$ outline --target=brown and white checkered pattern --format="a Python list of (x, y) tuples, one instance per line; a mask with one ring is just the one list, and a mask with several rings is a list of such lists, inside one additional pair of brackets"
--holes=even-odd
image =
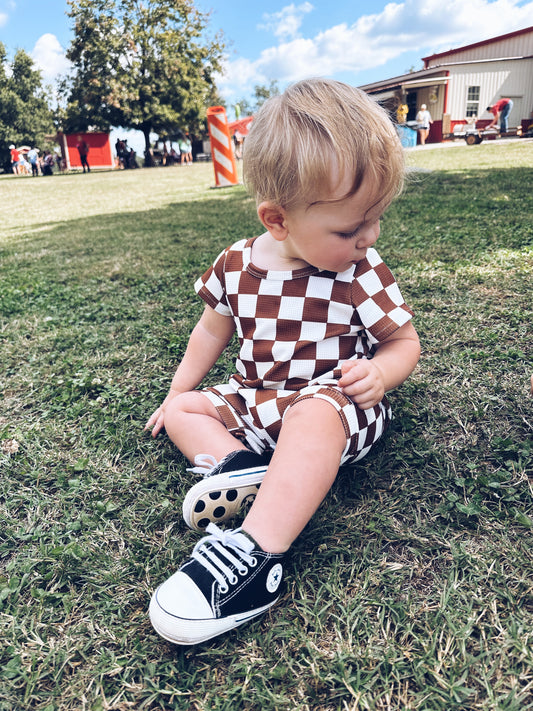
[(220, 395), (234, 414), (223, 417), (229, 429), (235, 429), (235, 423), (243, 418), (247, 426), (261, 431), (257, 435), (264, 445), (271, 447), (276, 441), (284, 411), (296, 398), (320, 396), (330, 400), (338, 409), (349, 440), (360, 442), (354, 448), (359, 452), (366, 451), (386, 427), (388, 404), (361, 412), (336, 386), (342, 363), (349, 359), (372, 357), (374, 345), (385, 339), (412, 317), (412, 312), (406, 305), (393, 276), (374, 249), (369, 249), (365, 259), (343, 273), (320, 271), (313, 267), (284, 272), (260, 270), (251, 263), (252, 240), (243, 240), (224, 250), (194, 286), (201, 298), (217, 312), (234, 319), (240, 344), (237, 372), (228, 385), (216, 388), (218, 395), (211, 389), (214, 401)]
[(338, 413), (346, 435), (346, 445), (341, 457), (341, 465), (352, 463), (364, 457), (390, 424), (391, 416), (390, 406), (386, 398), (373, 408), (365, 410), (358, 408), (338, 387), (321, 385), (308, 386), (297, 391), (258, 390), (239, 387), (236, 378), (231, 378), (229, 383), (206, 388), (202, 391), (216, 407), (228, 431), (256, 452), (261, 453), (275, 449), (276, 444), (285, 414), (291, 406), (302, 400), (310, 398), (320, 398), (330, 403)]

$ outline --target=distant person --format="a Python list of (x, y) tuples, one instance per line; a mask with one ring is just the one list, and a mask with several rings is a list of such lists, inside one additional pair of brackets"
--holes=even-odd
[(32, 173), (32, 177), (37, 177), (39, 174), (39, 152), (37, 148), (32, 148), (27, 154), (27, 159), (31, 167)]
[(17, 175), (21, 173), (21, 159), (19, 151), (16, 148), (14, 144), (9, 145), (11, 161), (12, 172)]
[(416, 116), (416, 120), (418, 124), (418, 132), (420, 139), (420, 144), (424, 146), (429, 134), (430, 126), (433, 122), (431, 115), (427, 108), (426, 104), (422, 104), (419, 111)]
[(24, 155), (22, 155), (19, 164), (19, 174), (25, 175), (29, 175), (32, 173), (32, 169), (30, 164), (27, 159)]
[(88, 160), (89, 146), (87, 142), (81, 136), (77, 145), (78, 152), (83, 169), (83, 173), (88, 172), (90, 172), (90, 168)]
[(138, 168), (135, 149), (131, 148), (130, 148), (127, 154), (127, 167), (130, 169), (134, 169)]
[(239, 130), (236, 130), (234, 136), (235, 152), (235, 156), (238, 160), (242, 159), (244, 136)]
[[(158, 634), (179, 645), (206, 641), (265, 612), (280, 598), (287, 552), (327, 495), (341, 465), (353, 465), (371, 450), (392, 420), (386, 392), (400, 385), (415, 368), (421, 350), (412, 315), (393, 276), (374, 247), (380, 233), (380, 219), (400, 189), (404, 174), (403, 149), (387, 113), (365, 92), (339, 82), (317, 79), (294, 84), (281, 95), (267, 100), (257, 114), (244, 148), (244, 181), (256, 200), (257, 214), (265, 229), (261, 236), (241, 239), (221, 252), (194, 287), (206, 306), (192, 334), (167, 396), (145, 424), (155, 437), (162, 429), (194, 465), (192, 472), (205, 475), (186, 495), (182, 510), (187, 526), (209, 534), (196, 543), (190, 559), (153, 593), (149, 617)], [(237, 332), (241, 345), (235, 373), (227, 383), (196, 389)], [(222, 530), (215, 524), (230, 520), (250, 498), (255, 498), (240, 528)]]
[(115, 149), (119, 165), (119, 167), (126, 168), (127, 156), (127, 149), (125, 141), (121, 139), (117, 138), (115, 145)]
[(178, 163), (180, 159), (180, 155), (173, 146), (171, 146), (170, 157), (173, 164)]
[(41, 166), (42, 172), (44, 176), (49, 176), (53, 175), (53, 168), (55, 163), (54, 158), (50, 151), (46, 150), (43, 157)]
[[(132, 168), (131, 161), (131, 155), (134, 149), (130, 149), (127, 139), (123, 139), (124, 151), (124, 168), (128, 169)], [(137, 167), (136, 165), (133, 167)]]
[(192, 147), (189, 137), (185, 136), (180, 139), (179, 143), (180, 155), (181, 164), (192, 165)]
[(62, 173), (64, 170), (64, 164), (63, 159), (61, 153), (57, 152), (55, 152), (54, 157), (57, 170)]
[(486, 110), (494, 115), (494, 117), (490, 124), (486, 125), (486, 129), (489, 129), (495, 126), (500, 119), (500, 133), (507, 133), (508, 129), (508, 118), (513, 106), (513, 101), (508, 98), (502, 98), (493, 105), (492, 106), (488, 106)]

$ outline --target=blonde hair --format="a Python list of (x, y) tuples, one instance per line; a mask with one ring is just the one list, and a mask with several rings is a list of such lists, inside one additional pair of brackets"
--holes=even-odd
[(244, 145), (243, 166), (244, 183), (257, 202), (271, 201), (287, 209), (300, 205), (310, 205), (337, 187), (332, 182), (333, 168), (338, 169), (339, 181), (346, 176), (353, 175), (352, 186), (345, 197), (355, 194), (366, 176), (376, 182), (376, 202), (387, 206), (402, 189), (404, 172), (403, 150), (396, 131), (387, 113), (365, 92), (340, 82), (326, 79), (308, 79), (290, 86), (283, 94), (269, 99), (261, 108), (255, 117)]

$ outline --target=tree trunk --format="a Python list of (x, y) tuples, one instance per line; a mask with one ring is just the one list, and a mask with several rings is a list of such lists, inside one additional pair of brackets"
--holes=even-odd
[(143, 133), (145, 141), (144, 162), (144, 167), (153, 167), (155, 164), (152, 153), (150, 143), (150, 126), (141, 128)]

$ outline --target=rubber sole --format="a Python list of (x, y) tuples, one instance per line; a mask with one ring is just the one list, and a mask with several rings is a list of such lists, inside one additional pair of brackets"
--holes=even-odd
[(251, 502), (255, 497), (268, 467), (265, 465), (216, 475), (203, 479), (191, 488), (185, 497), (182, 508), (184, 521), (191, 529), (203, 531), (210, 522), (218, 524), (226, 521), (234, 517), (244, 505)]
[(168, 613), (160, 607), (157, 601), (157, 590), (152, 597), (149, 609), (149, 615), (152, 626), (159, 635), (171, 643), (188, 646), (200, 643), (208, 640), (225, 632), (230, 631), (264, 613), (277, 602), (278, 598), (267, 605), (247, 612), (218, 619), (202, 619), (194, 620), (177, 617)]

